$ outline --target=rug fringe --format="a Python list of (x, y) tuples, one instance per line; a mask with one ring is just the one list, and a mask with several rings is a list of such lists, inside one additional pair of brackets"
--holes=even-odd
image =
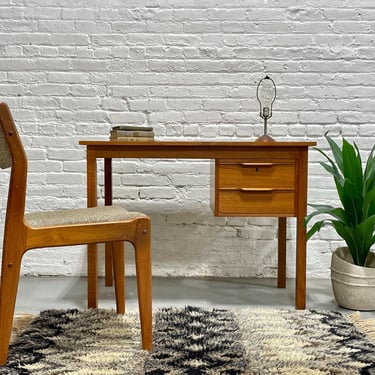
[(356, 311), (348, 316), (349, 320), (363, 333), (367, 336), (368, 336), (371, 341), (375, 342), (375, 319), (373, 318), (363, 319), (360, 312)]
[(12, 327), (11, 338), (11, 342), (29, 325), (35, 316), (34, 314), (24, 313), (20, 314), (16, 314), (14, 317)]

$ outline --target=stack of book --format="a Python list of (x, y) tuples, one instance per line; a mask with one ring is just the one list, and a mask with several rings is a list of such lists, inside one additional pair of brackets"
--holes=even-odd
[(110, 140), (127, 141), (154, 141), (154, 133), (152, 127), (139, 126), (125, 125), (116, 126), (112, 127), (110, 134)]

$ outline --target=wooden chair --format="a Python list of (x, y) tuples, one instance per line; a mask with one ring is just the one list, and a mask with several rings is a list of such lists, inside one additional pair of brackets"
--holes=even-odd
[(150, 218), (143, 214), (129, 211), (121, 207), (111, 206), (49, 211), (47, 212), (25, 213), (26, 186), (27, 180), (27, 158), (23, 146), (7, 104), (0, 102), (0, 168), (11, 168), (3, 242), (2, 266), (0, 290), (0, 365), (6, 364), (9, 344), (22, 258), (23, 254), (30, 249), (84, 244), (111, 243), (113, 248), (113, 264), (117, 313), (125, 313), (124, 272), (124, 241), (128, 241), (134, 244), (142, 341), (142, 349), (151, 350), (152, 344), (151, 252), (150, 247)]

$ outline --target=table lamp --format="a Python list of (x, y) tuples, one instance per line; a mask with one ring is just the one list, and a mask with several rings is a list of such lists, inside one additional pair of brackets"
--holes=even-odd
[(276, 96), (276, 87), (274, 81), (267, 75), (262, 79), (261, 79), (257, 87), (257, 99), (260, 104), (260, 117), (264, 119), (264, 134), (256, 140), (263, 142), (274, 141), (274, 139), (267, 134), (267, 122), (272, 116), (272, 106), (275, 100)]

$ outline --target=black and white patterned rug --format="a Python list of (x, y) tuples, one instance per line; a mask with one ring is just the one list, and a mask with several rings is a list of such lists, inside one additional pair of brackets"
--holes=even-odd
[(159, 309), (154, 314), (154, 347), (151, 353), (140, 350), (140, 333), (137, 313), (131, 313), (121, 316), (112, 311), (102, 310), (66, 310), (62, 311), (48, 310), (37, 316), (15, 340), (10, 349), (8, 365), (0, 368), (0, 374), (76, 374), (106, 374), (113, 375), (122, 374), (137, 375), (186, 374), (190, 375), (213, 374), (299, 374), (303, 375), (312, 374), (375, 374), (375, 344), (358, 326), (338, 312), (299, 310), (244, 309), (235, 311), (188, 307)]

